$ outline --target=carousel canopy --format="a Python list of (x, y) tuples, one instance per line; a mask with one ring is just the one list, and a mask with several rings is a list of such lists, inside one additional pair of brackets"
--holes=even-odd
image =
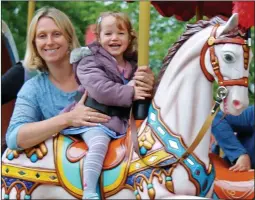
[(201, 12), (202, 12), (204, 16), (211, 17), (215, 16), (216, 15), (222, 15), (228, 17), (230, 17), (232, 13), (232, 7), (233, 9), (232, 1), (179, 1), (152, 1), (151, 3), (162, 16), (167, 17), (175, 16), (176, 19), (183, 21), (187, 21), (191, 19), (192, 17), (196, 15), (196, 10), (198, 6), (200, 11)]

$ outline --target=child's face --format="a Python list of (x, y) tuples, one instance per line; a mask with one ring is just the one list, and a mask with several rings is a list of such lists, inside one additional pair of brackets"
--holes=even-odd
[(100, 34), (99, 41), (103, 48), (108, 52), (114, 57), (115, 57), (117, 61), (121, 61), (123, 58), (123, 54), (126, 50), (129, 44), (129, 34), (125, 24), (123, 23), (117, 23), (116, 18), (112, 16), (107, 16), (102, 19), (101, 24), (101, 30)]

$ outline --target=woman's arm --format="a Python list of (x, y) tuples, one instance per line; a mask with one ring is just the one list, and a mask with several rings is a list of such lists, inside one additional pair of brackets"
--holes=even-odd
[(37, 122), (29, 123), (22, 125), (19, 129), (17, 135), (17, 146), (23, 149), (29, 148), (34, 146), (46, 140), (63, 129), (67, 127), (68, 127), (68, 121), (66, 115), (68, 113), (64, 113), (64, 114), (56, 116), (52, 118), (45, 120)]
[(17, 140), (18, 146), (24, 149), (34, 146), (46, 140), (62, 130), (70, 126), (76, 127), (83, 126), (94, 126), (98, 123), (103, 123), (107, 122), (111, 118), (103, 114), (99, 113), (92, 109), (84, 106), (83, 104), (77, 105), (75, 109), (67, 113), (64, 113), (49, 119), (38, 122), (31, 123), (23, 125), (19, 130)]
[[(33, 94), (33, 90), (28, 86), (26, 86), (30, 84), (25, 84), (25, 86), (18, 97), (11, 121), (8, 129), (6, 138), (8, 147), (11, 149), (25, 149), (36, 145), (42, 142), (51, 137), (58, 132), (63, 129), (70, 126), (94, 126), (99, 123), (107, 122), (110, 118), (107, 116), (97, 112), (94, 110), (83, 105), (86, 98), (86, 94), (84, 94), (82, 98), (72, 111), (68, 113), (64, 113), (46, 120), (41, 120), (42, 116), (41, 112), (35, 100), (35, 96), (31, 94)], [(26, 89), (30, 89), (30, 94), (26, 94)]]

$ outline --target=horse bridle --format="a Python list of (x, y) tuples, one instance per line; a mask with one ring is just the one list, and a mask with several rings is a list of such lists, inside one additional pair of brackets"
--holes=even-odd
[[(224, 86), (232, 86), (237, 85), (241, 86), (248, 87), (248, 77), (243, 77), (239, 79), (228, 80), (224, 80), (222, 73), (221, 75), (220, 67), (217, 56), (215, 55), (215, 51), (214, 46), (220, 44), (235, 44), (242, 45), (244, 52), (244, 67), (246, 71), (248, 69), (249, 59), (249, 47), (244, 39), (240, 37), (238, 38), (216, 38), (216, 34), (217, 28), (221, 25), (216, 24), (213, 28), (210, 36), (207, 41), (204, 45), (201, 51), (200, 56), (200, 65), (203, 72), (205, 76), (210, 82), (214, 82), (214, 78), (207, 70), (205, 64), (205, 55), (208, 48), (209, 48), (211, 65), (215, 74), (218, 79), (218, 84), (221, 86), (217, 90), (216, 100), (211, 112), (208, 116), (194, 141), (191, 144), (186, 150), (186, 152), (173, 163), (171, 165), (175, 167), (177, 163), (181, 162), (189, 156), (194, 150), (200, 142), (204, 136), (211, 124), (213, 120), (219, 109), (221, 102), (226, 98), (228, 94), (228, 89)], [(137, 136), (137, 131), (134, 119), (132, 113), (132, 109), (130, 116), (131, 124), (130, 122), (131, 129), (131, 133), (133, 144), (135, 151), (140, 158), (147, 166), (156, 167), (168, 166), (168, 164), (164, 165), (158, 165), (145, 162), (140, 154), (138, 145)]]
[(201, 68), (205, 76), (210, 82), (214, 82), (214, 78), (207, 70), (205, 64), (205, 55), (208, 48), (209, 48), (211, 65), (212, 65), (215, 75), (218, 79), (218, 84), (221, 86), (232, 86), (237, 85), (241, 86), (248, 87), (248, 77), (243, 77), (239, 79), (225, 80), (224, 79), (222, 74), (220, 70), (220, 67), (217, 56), (215, 54), (215, 50), (214, 46), (220, 44), (235, 44), (242, 45), (244, 52), (244, 67), (246, 71), (248, 69), (249, 59), (249, 48), (246, 41), (242, 38), (241, 37), (237, 38), (216, 38), (216, 33), (217, 29), (219, 26), (219, 24), (216, 24), (213, 28), (210, 36), (206, 43), (204, 45), (201, 51), (200, 56), (200, 62)]

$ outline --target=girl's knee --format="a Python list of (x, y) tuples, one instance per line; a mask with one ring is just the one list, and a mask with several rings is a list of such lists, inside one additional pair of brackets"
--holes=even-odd
[(105, 134), (97, 135), (95, 137), (95, 135), (91, 138), (88, 140), (86, 141), (88, 141), (87, 145), (90, 147), (103, 146), (108, 147), (109, 144), (111, 139), (108, 135), (104, 133)]

